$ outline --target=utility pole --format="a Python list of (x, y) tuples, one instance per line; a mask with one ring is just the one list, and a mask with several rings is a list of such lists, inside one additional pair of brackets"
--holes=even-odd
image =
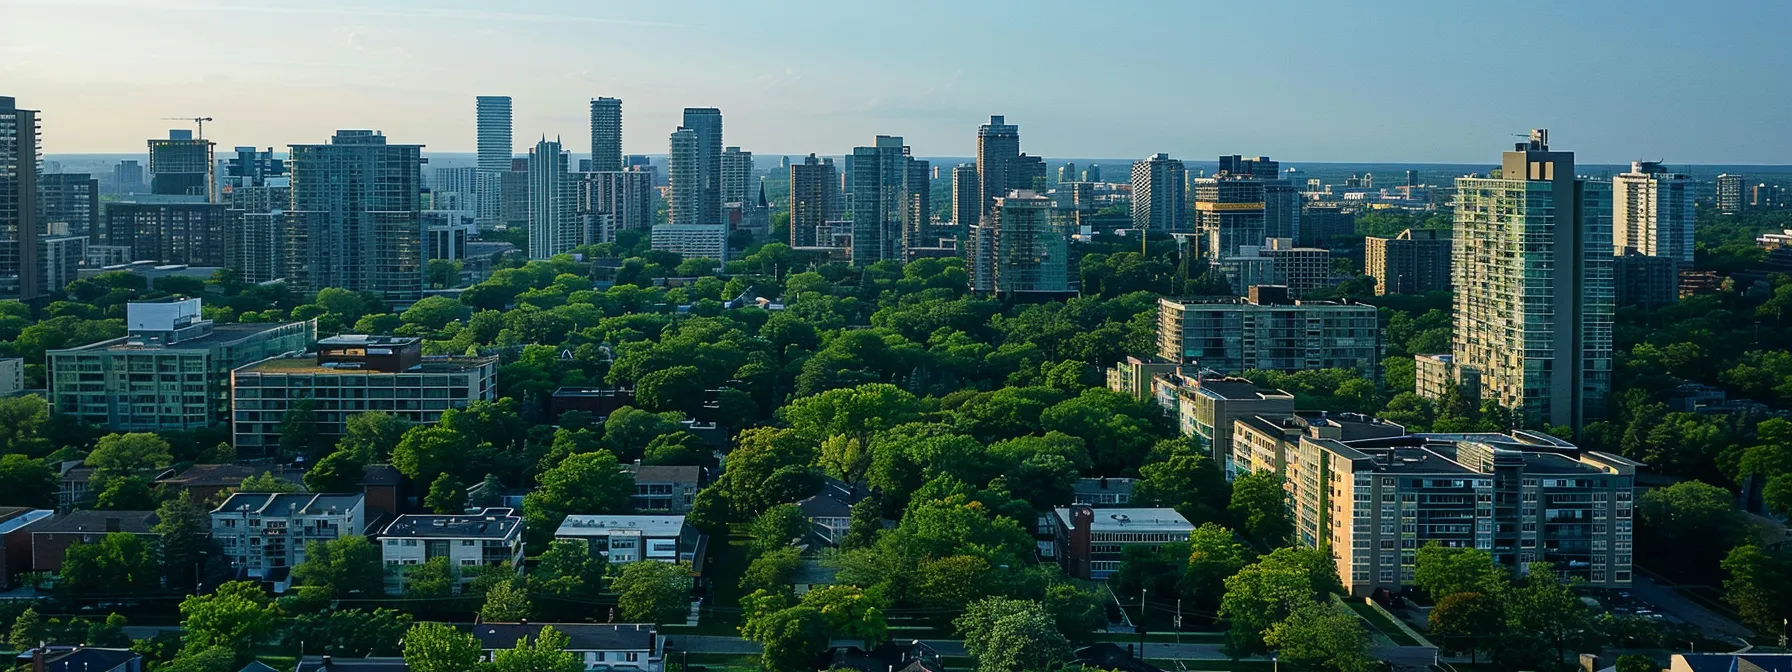
[(1175, 633), (1175, 640), (1177, 644), (1180, 644), (1180, 633), (1182, 626), (1182, 616), (1181, 612), (1182, 600), (1179, 596), (1177, 600), (1176, 614), (1174, 619)]

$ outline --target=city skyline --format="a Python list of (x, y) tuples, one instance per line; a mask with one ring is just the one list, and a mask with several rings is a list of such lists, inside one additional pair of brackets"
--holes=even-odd
[[(211, 115), (207, 136), (225, 146), (315, 143), (341, 128), (368, 128), (442, 153), (473, 150), (467, 98), (510, 94), (516, 102), (515, 137), (563, 136), (571, 147), (585, 147), (591, 98), (619, 97), (629, 108), (623, 143), (626, 153), (658, 153), (685, 107), (714, 106), (730, 116), (728, 143), (762, 155), (842, 154), (873, 134), (903, 135), (920, 156), (971, 156), (976, 125), (996, 113), (1027, 129), (1029, 154), (1065, 157), (1205, 156), (1242, 151), (1308, 162), (1480, 162), (1479, 149), (1538, 125), (1576, 139), (1584, 163), (1775, 164), (1792, 152), (1792, 139), (1773, 131), (1792, 106), (1754, 73), (1781, 71), (1791, 60), (1760, 33), (1792, 8), (1762, 1), (1704, 7), (1656, 2), (1462, 6), (1395, 3), (1377, 11), (1307, 2), (1257, 6), (1141, 2), (1119, 11), (1060, 2), (963, 6), (934, 2), (900, 16), (879, 15), (874, 6), (704, 4), (678, 7), (531, 2), (503, 12), (399, 0), (296, 7), (257, 2), (70, 0), (0, 0), (10, 19), (0, 30), (0, 75), (23, 106), (43, 110), (49, 154), (131, 152), (176, 124), (161, 117)], [(1018, 51), (1059, 52), (1049, 80), (986, 73), (961, 65)], [(1624, 91), (1660, 91), (1670, 81), (1672, 95), (1652, 97), (1648, 115), (1625, 114)], [(1540, 69), (1501, 53), (1541, 50), (1564, 67)], [(1482, 82), (1521, 82), (1528, 96), (1489, 97)], [(266, 49), (270, 35), (296, 31), (316, 36)], [(1204, 105), (1218, 92), (1253, 99), (1253, 105)], [(463, 39), (506, 49), (456, 49)], [(983, 33), (998, 20), (1008, 29), (992, 38)], [(876, 19), (885, 30), (854, 30)]]

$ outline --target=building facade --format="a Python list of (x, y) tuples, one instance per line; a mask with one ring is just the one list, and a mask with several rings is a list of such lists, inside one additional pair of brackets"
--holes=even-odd
[(1456, 367), (1479, 372), (1480, 398), (1516, 411), (1530, 425), (1565, 425), (1576, 428), (1603, 415), (1612, 372), (1612, 318), (1611, 185), (1574, 177), (1574, 153), (1550, 150), (1546, 130), (1533, 130), (1530, 140), (1503, 154), (1501, 179), (1457, 178), (1452, 268), (1455, 279), (1453, 347)]
[(686, 525), (684, 516), (672, 515), (569, 515), (555, 532), (555, 539), (586, 542), (591, 553), (604, 556), (610, 565), (615, 566), (641, 561), (653, 561), (669, 563), (690, 563), (700, 570), (706, 539), (696, 528)]
[(78, 278), (79, 271), (85, 259), (88, 236), (49, 236), (39, 238), (40, 279), (41, 286), (49, 290), (60, 290)]
[(324, 543), (365, 533), (366, 522), (364, 494), (262, 493), (240, 492), (232, 495), (210, 514), (211, 538), (232, 566), (250, 577), (278, 582), (306, 559), (307, 545), (312, 542)]
[(568, 154), (562, 150), (560, 142), (542, 139), (530, 152), (528, 165), (529, 195), (528, 205), (529, 211), (528, 242), (530, 258), (544, 260), (571, 250), (586, 243), (588, 228), (579, 216), (577, 186), (568, 170)]
[(0, 95), (0, 298), (30, 300), (42, 295), (38, 239), (42, 229), (38, 220), (38, 181), (42, 160), (38, 111), (18, 108), (13, 97)]
[(1133, 228), (1161, 232), (1181, 232), (1190, 230), (1187, 221), (1186, 169), (1180, 160), (1171, 159), (1167, 153), (1158, 153), (1147, 159), (1133, 163), (1131, 179), (1132, 191), (1131, 215)]
[(1679, 271), (1683, 267), (1675, 258), (1642, 254), (1633, 251), (1613, 257), (1614, 306), (1635, 306), (1651, 310), (1674, 304), (1679, 300)]
[(590, 100), (591, 163), (589, 172), (615, 172), (624, 170), (622, 147), (622, 103), (619, 99), (607, 97), (599, 97)]
[(372, 292), (392, 304), (408, 304), (422, 297), (421, 145), (388, 145), (385, 136), (366, 130), (338, 130), (330, 144), (291, 145), (292, 205), (287, 221), (285, 279), (301, 292), (330, 287)]
[(959, 243), (959, 248), (962, 253), (970, 228), (980, 222), (981, 204), (981, 196), (978, 171), (975, 164), (960, 164), (951, 170), (952, 210), (954, 233)]
[(375, 540), (380, 548), (386, 576), (385, 587), (387, 595), (403, 595), (406, 585), (406, 576), (410, 570), (437, 558), (446, 558), (455, 579), (453, 594), (461, 594), (488, 566), (510, 568), (519, 575), (523, 569), (522, 519), (510, 508), (488, 508), (464, 515), (400, 515), (380, 532)]
[(1222, 174), (1214, 177), (1195, 180), (1195, 227), (1202, 242), (1204, 255), (1215, 260), (1238, 256), (1243, 246), (1260, 244), (1267, 236), (1263, 182), (1250, 177), (1233, 174)]
[(1369, 236), (1364, 238), (1365, 250), (1365, 273), (1376, 279), (1376, 295), (1401, 294), (1416, 294), (1434, 291), (1448, 291), (1451, 287), (1451, 243), (1449, 231), (1432, 229), (1406, 229), (1392, 238)]
[(1074, 233), (1058, 215), (1052, 200), (1029, 190), (1016, 190), (997, 200), (988, 217), (972, 230), (969, 253), (972, 290), (979, 293), (1007, 296), (1050, 296), (1076, 293), (1077, 279), (1069, 254), (1069, 240)]
[(800, 163), (792, 163), (789, 168), (790, 200), (790, 246), (795, 247), (813, 247), (823, 244), (818, 234), (827, 222), (837, 221), (843, 218), (840, 177), (831, 158), (818, 158), (815, 154), (811, 154)]
[(415, 424), (435, 424), (448, 409), (463, 409), (475, 401), (496, 399), (494, 380), (499, 358), (492, 356), (422, 357), (420, 338), (348, 335), (320, 339), (313, 354), (283, 354), (240, 366), (231, 372), (233, 437), (238, 450), (270, 452), (278, 448), (283, 418), (296, 403), (309, 399), (315, 412), (317, 434), (324, 436), (343, 436), (348, 419), (359, 412), (382, 412)]
[(1597, 588), (1623, 589), (1632, 582), (1634, 475), (1639, 463), (1613, 455), (1583, 450), (1546, 434), (1516, 431), (1511, 434), (1423, 434), (1349, 441), (1302, 436), (1284, 482), (1299, 541), (1307, 546), (1330, 548), (1344, 584), (1353, 596), (1365, 596), (1384, 589), (1394, 591), (1413, 585), (1418, 549), (1430, 543), (1486, 551), (1522, 576), (1537, 562), (1549, 562), (1557, 572)]
[(1170, 508), (1096, 508), (1078, 505), (1054, 510), (1050, 519), (1057, 557), (1061, 568), (1071, 577), (1086, 580), (1104, 580), (1118, 571), (1125, 549), (1135, 547), (1156, 549), (1169, 544), (1187, 541), (1194, 528), (1185, 517)]
[(512, 99), (508, 96), (477, 96), (476, 101), (476, 141), (477, 159), (478, 219), (481, 230), (487, 230), (502, 222), (504, 175), (512, 170), (511, 160), (513, 154)]
[(131, 248), (132, 260), (149, 260), (169, 264), (224, 267), (233, 266), (240, 234), (240, 211), (234, 211), (226, 203), (112, 202), (104, 205), (104, 218), (95, 238), (98, 244)]
[(1742, 211), (1744, 204), (1744, 176), (1726, 173), (1718, 175), (1715, 179), (1715, 204), (1719, 212), (1723, 214), (1734, 214)]
[[(648, 231), (652, 226), (656, 199), (652, 182), (652, 173), (635, 167), (626, 170), (584, 173), (579, 181), (580, 197), (579, 211), (588, 215), (609, 217), (614, 231)], [(603, 242), (594, 238), (593, 242)]]
[(958, 221), (961, 228), (979, 223), (983, 217), (988, 215), (995, 204), (995, 199), (1007, 195), (1011, 190), (1031, 188), (1031, 184), (1022, 184), (1019, 175), (1020, 140), (1018, 126), (1006, 123), (1005, 117), (996, 115), (990, 117), (989, 123), (980, 126), (977, 133), (978, 211), (978, 221)]
[(1217, 465), (1221, 466), (1229, 476), (1236, 472), (1231, 462), (1234, 424), (1236, 420), (1247, 417), (1262, 416), (1275, 418), (1291, 416), (1294, 411), (1294, 396), (1284, 391), (1259, 388), (1255, 383), (1245, 378), (1220, 376), (1208, 371), (1192, 376), (1173, 376), (1169, 379), (1175, 386), (1177, 424), (1182, 435), (1199, 439)]
[(1613, 245), (1616, 256), (1631, 251), (1646, 255), (1670, 258), (1690, 269), (1693, 262), (1694, 197), (1690, 177), (1684, 174), (1670, 173), (1657, 162), (1632, 162), (1632, 171), (1612, 177), (1613, 225)]
[(682, 128), (690, 129), (695, 136), (694, 158), (697, 189), (691, 199), (693, 208), (692, 218), (678, 223), (695, 223), (705, 225), (722, 224), (722, 181), (721, 158), (723, 151), (723, 121), (721, 112), (715, 108), (684, 108)]
[[(62, 173), (38, 176), (39, 198), (39, 226), (46, 227), (55, 224), (67, 225), (63, 235), (88, 236), (97, 228), (100, 214), (100, 181), (89, 174)], [(45, 232), (48, 228), (39, 228)]]
[(308, 347), (315, 338), (315, 320), (282, 324), (268, 323), (217, 324), (201, 318), (199, 298), (169, 303), (132, 303), (127, 306), (127, 337), (46, 352), (49, 402), (53, 411), (83, 423), (102, 425), (115, 430), (188, 430), (204, 428), (227, 420), (230, 403), (230, 370), (251, 362)]
[(750, 187), (758, 182), (753, 179), (754, 171), (753, 156), (751, 152), (742, 150), (737, 146), (724, 147), (721, 157), (721, 200), (724, 205), (732, 203), (746, 203), (755, 194)]
[(1351, 368), (1376, 379), (1381, 355), (1381, 338), (1378, 311), (1373, 305), (1331, 301), (1289, 301), (1284, 298), (1269, 298), (1261, 291), (1256, 297), (1205, 297), (1186, 299), (1159, 298), (1158, 357), (1165, 361), (1194, 364), (1223, 373), (1235, 374), (1254, 369), (1292, 371), (1331, 368)]
[(203, 202), (216, 202), (215, 179), (214, 143), (202, 138), (194, 138), (192, 132), (183, 130), (170, 130), (168, 139), (152, 139), (148, 141), (149, 156), (148, 165), (151, 193), (155, 195), (190, 197)]
[(872, 147), (854, 147), (849, 177), (850, 211), (853, 235), (850, 256), (853, 265), (868, 265), (879, 261), (903, 259), (911, 221), (915, 214), (911, 209), (919, 195), (917, 189), (925, 191), (925, 176), (921, 174), (921, 184), (915, 185), (911, 179), (911, 164), (916, 163), (901, 137), (879, 135)]

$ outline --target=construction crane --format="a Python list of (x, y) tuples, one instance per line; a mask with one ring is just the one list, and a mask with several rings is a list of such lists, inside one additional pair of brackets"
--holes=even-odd
[(197, 133), (198, 139), (204, 140), (203, 131), (203, 126), (204, 122), (214, 121), (212, 117), (194, 117), (192, 118), (161, 118), (166, 120), (193, 121), (197, 126)]

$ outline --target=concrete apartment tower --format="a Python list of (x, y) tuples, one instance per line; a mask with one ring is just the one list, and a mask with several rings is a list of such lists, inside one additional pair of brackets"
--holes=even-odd
[(756, 182), (752, 177), (754, 169), (752, 152), (743, 151), (738, 147), (726, 147), (721, 156), (721, 195), (722, 203), (747, 203), (754, 193), (750, 186)]
[(577, 189), (568, 170), (568, 157), (559, 141), (548, 141), (542, 138), (531, 151), (528, 160), (528, 251), (531, 259), (548, 259), (557, 254), (568, 252), (585, 242), (586, 227), (578, 214)]
[(1613, 177), (1613, 242), (1615, 255), (1622, 255), (1629, 251), (1651, 256), (1672, 258), (1685, 268), (1691, 268), (1693, 261), (1694, 197), (1689, 176), (1669, 172), (1657, 162), (1633, 162), (1631, 171)]
[(1187, 231), (1186, 170), (1182, 161), (1170, 158), (1167, 153), (1158, 153), (1145, 160), (1133, 162), (1131, 175), (1132, 193), (1132, 228), (1161, 232)]
[[(978, 209), (979, 219), (988, 215), (993, 210), (995, 198), (1004, 197), (1013, 189), (1030, 188), (1031, 184), (1018, 184), (1018, 165), (1020, 158), (1020, 142), (1018, 126), (1006, 123), (1004, 115), (992, 115), (988, 124), (979, 126), (977, 140), (978, 197), (980, 205)], [(961, 222), (960, 226), (966, 226), (979, 222)]]
[(1030, 190), (1015, 190), (996, 199), (994, 208), (983, 224), (973, 227), (970, 242), (970, 279), (973, 291), (984, 295), (1058, 297), (1075, 294), (1078, 285), (1072, 280), (1068, 256), (1071, 231), (1063, 219), (1054, 216), (1055, 208), (1052, 200)]
[(206, 202), (216, 202), (214, 143), (194, 136), (190, 130), (170, 130), (168, 139), (152, 139), (148, 141), (149, 156), (148, 169), (152, 194), (167, 196), (187, 196)]
[(422, 298), (423, 266), (421, 203), (421, 145), (388, 144), (384, 135), (372, 130), (338, 130), (329, 144), (290, 144), (291, 204), (284, 235), (284, 277), (301, 292), (333, 287), (376, 293), (391, 304), (408, 304)]
[(621, 171), (623, 167), (622, 140), (622, 101), (615, 98), (601, 97), (590, 100), (590, 123), (591, 145), (590, 172), (608, 172)]
[(961, 252), (965, 249), (965, 245), (970, 228), (980, 223), (981, 197), (978, 168), (975, 164), (960, 164), (952, 169), (951, 177), (953, 213), (954, 224)]
[(38, 187), (37, 180), (41, 168), (40, 131), (37, 111), (18, 108), (14, 97), (0, 96), (0, 298), (28, 300), (37, 298), (42, 292), (39, 259)]
[(512, 121), (512, 99), (508, 96), (478, 96), (476, 100), (476, 139), (478, 176), (477, 223), (480, 229), (485, 230), (501, 222), (503, 209), (503, 182), (505, 173), (510, 173), (513, 148)]
[(1734, 214), (1743, 210), (1744, 200), (1744, 176), (1725, 173), (1715, 177), (1715, 203), (1719, 211), (1723, 214)]
[(1458, 380), (1479, 378), (1478, 396), (1518, 412), (1527, 426), (1568, 426), (1576, 428), (1602, 415), (1611, 380), (1613, 307), (1611, 185), (1575, 177), (1574, 153), (1551, 150), (1546, 129), (1539, 129), (1502, 156), (1501, 178), (1457, 178), (1453, 241), (1454, 307), (1453, 357)]
[(902, 256), (903, 225), (910, 198), (907, 188), (910, 151), (901, 137), (879, 135), (872, 146), (854, 148), (849, 177), (849, 186), (853, 239), (850, 256), (852, 265), (866, 265), (885, 260), (900, 260)]
[(695, 220), (687, 223), (710, 225), (722, 223), (723, 190), (722, 185), (723, 122), (721, 112), (715, 108), (684, 108), (682, 128), (691, 130), (696, 136), (696, 163), (699, 191), (695, 203)]
[(703, 219), (702, 203), (705, 197), (702, 182), (700, 139), (696, 131), (687, 127), (680, 127), (669, 137), (668, 168), (668, 184), (670, 188), (670, 200), (668, 210), (668, 225), (695, 225), (715, 222)]
[(831, 158), (819, 158), (811, 153), (800, 163), (793, 163), (789, 166), (790, 198), (790, 246), (795, 247), (810, 247), (822, 244), (817, 235), (817, 230), (828, 222), (840, 220), (843, 216), (839, 174)]

